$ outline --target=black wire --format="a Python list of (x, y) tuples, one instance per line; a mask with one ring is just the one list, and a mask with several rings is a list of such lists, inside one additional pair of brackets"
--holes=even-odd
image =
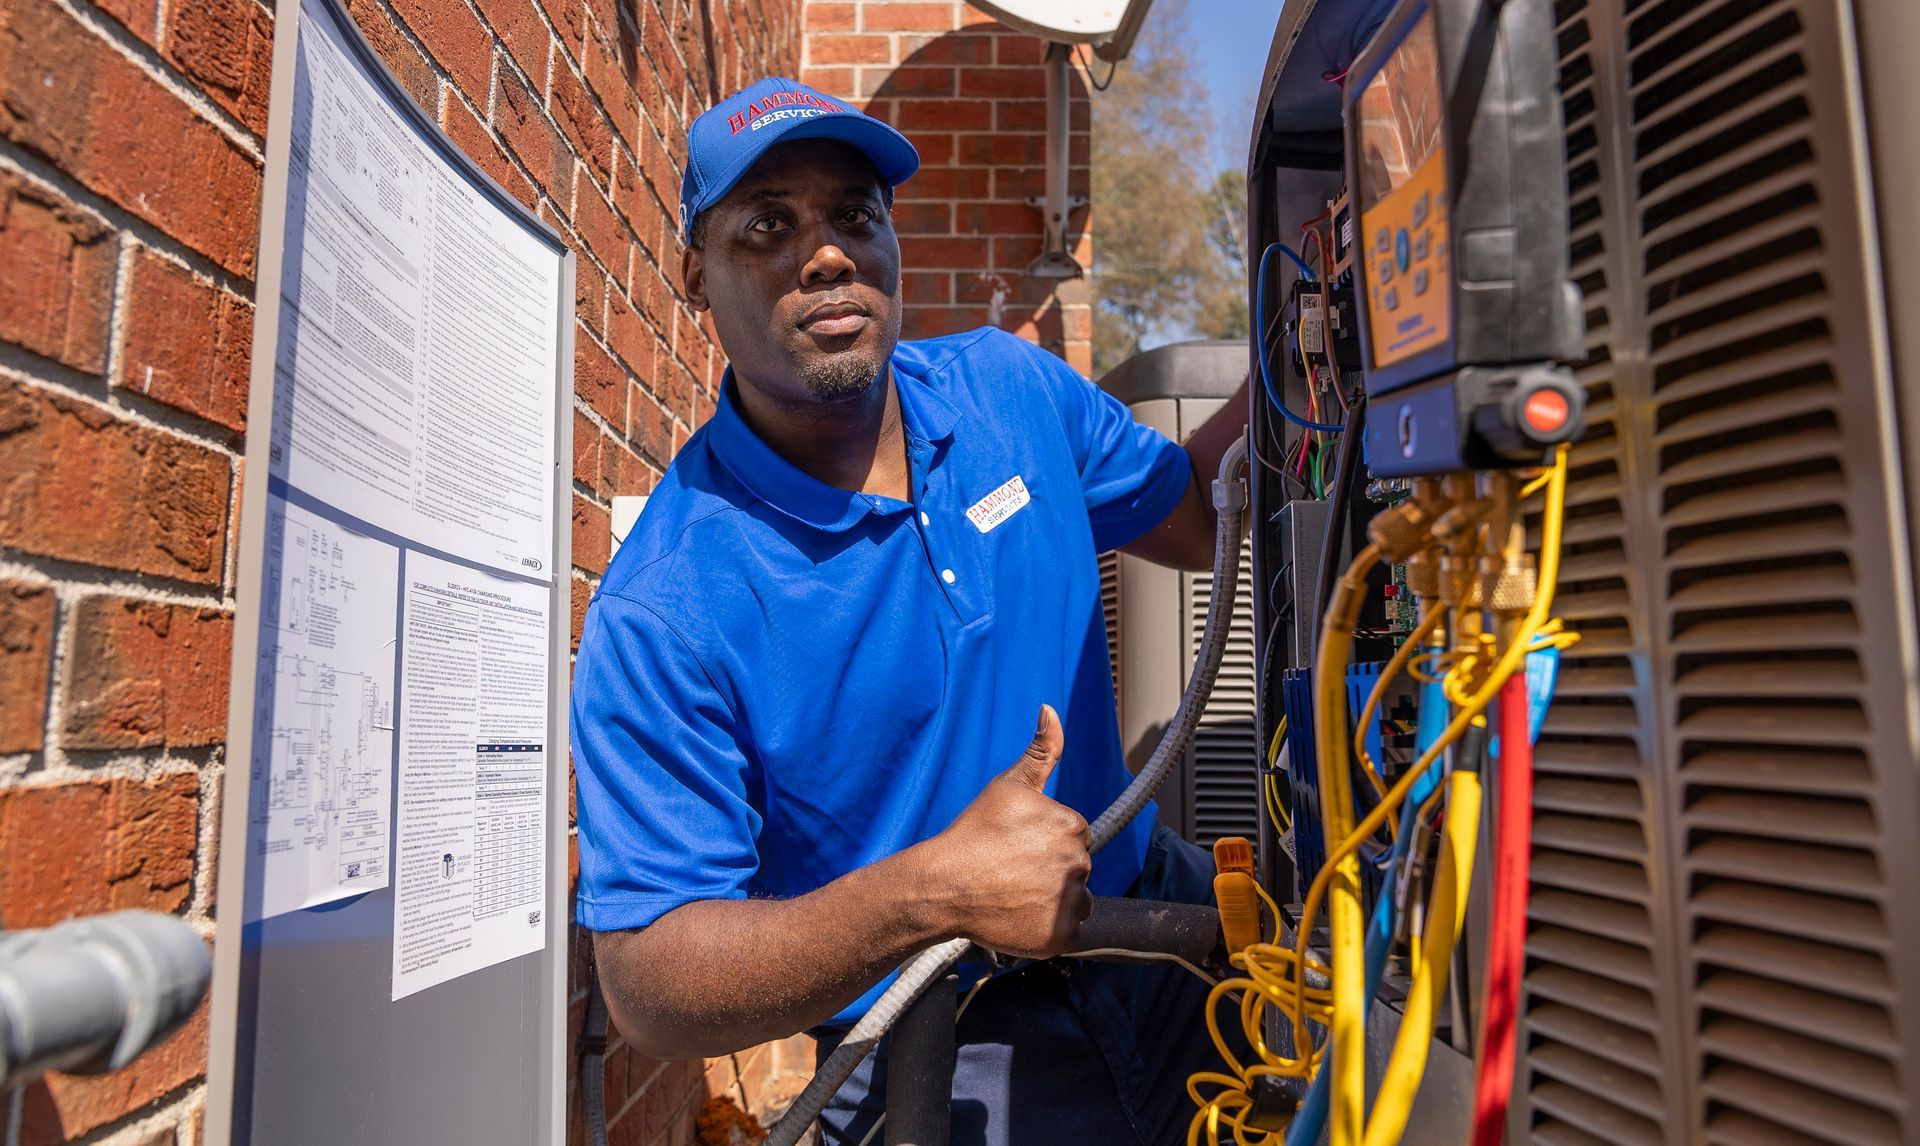
[(1340, 435), (1334, 480), (1328, 503), (1328, 518), (1316, 588), (1317, 607), (1314, 616), (1323, 619), (1330, 604), (1334, 581), (1340, 568), (1343, 544), (1351, 532), (1347, 522), (1349, 487), (1353, 484), (1361, 450), (1358, 440), (1366, 403), (1363, 397), (1356, 397), (1348, 409), (1344, 432)]
[(1290, 497), (1290, 501), (1297, 500), (1313, 500), (1311, 488), (1291, 473), (1283, 469), (1278, 472), (1282, 480), (1289, 483), (1299, 491), (1297, 496)]
[(1275, 643), (1284, 619), (1276, 615), (1268, 629), (1257, 674), (1259, 685), (1256, 738), (1257, 742), (1256, 763), (1262, 778), (1278, 771), (1267, 752), (1267, 743), (1276, 724), (1267, 701), (1271, 690), (1271, 670)]
[[(1269, 471), (1284, 478), (1293, 478), (1286, 470), (1267, 459), (1257, 442), (1250, 439), (1249, 443), (1250, 451), (1258, 462), (1261, 465)], [(1300, 484), (1297, 479), (1293, 479), (1296, 485)]]
[(1095, 55), (1090, 51), (1088, 59), (1084, 66), (1089, 84), (1094, 92), (1105, 92), (1110, 86), (1117, 73), (1119, 63), (1118, 59), (1110, 61), (1106, 79), (1102, 81), (1095, 80), (1092, 66)]

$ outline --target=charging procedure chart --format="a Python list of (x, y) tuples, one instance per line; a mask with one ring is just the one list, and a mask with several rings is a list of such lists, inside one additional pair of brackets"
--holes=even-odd
[(257, 873), (248, 918), (262, 919), (393, 886), (392, 999), (545, 947), (545, 863), (553, 581), (554, 380), (562, 267), (549, 249), (445, 165), (377, 90), (325, 5), (301, 4), (269, 484), (260, 656), (249, 805), (249, 863)]

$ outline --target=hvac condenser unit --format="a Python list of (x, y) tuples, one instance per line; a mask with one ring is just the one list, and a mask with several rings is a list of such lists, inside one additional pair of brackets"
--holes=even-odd
[[(1123, 742), (1129, 766), (1138, 771), (1154, 748), (1176, 708), (1194, 662), (1212, 590), (1210, 573), (1179, 573), (1117, 552), (1100, 558), (1101, 581)], [(1251, 614), (1243, 609), (1235, 615), (1218, 680), (1193, 742), (1178, 769), (1157, 798), (1162, 822), (1190, 840), (1206, 845), (1223, 836), (1256, 836), (1258, 783), (1246, 764), (1254, 750), (1255, 665)], [(1246, 349), (1240, 342), (1186, 342), (1139, 353), (1100, 379), (1101, 388), (1127, 405), (1137, 420), (1180, 442), (1231, 398), (1247, 375)], [(1253, 578), (1248, 549), (1242, 548), (1239, 601), (1249, 600)]]
[[(1583, 638), (1568, 652), (1537, 752), (1532, 877), (1520, 1051), (1508, 1141), (1550, 1144), (1920, 1143), (1920, 733), (1912, 508), (1920, 482), (1920, 84), (1920, 3), (1893, 0), (1561, 0), (1553, 9), (1565, 132), (1571, 273), (1584, 297), (1586, 429), (1571, 451), (1560, 611)], [(1339, 73), (1364, 47), (1386, 3), (1292, 0), (1284, 6), (1256, 112), (1249, 178), (1254, 249), (1293, 239), (1343, 191)], [(1257, 532), (1286, 497), (1270, 479), (1254, 501)], [(1279, 575), (1271, 534), (1254, 559), (1264, 584)]]

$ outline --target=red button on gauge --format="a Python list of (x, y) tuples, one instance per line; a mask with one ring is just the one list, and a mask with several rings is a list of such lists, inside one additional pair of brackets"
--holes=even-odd
[(1523, 416), (1528, 427), (1536, 433), (1543, 435), (1553, 435), (1565, 426), (1570, 415), (1570, 405), (1565, 395), (1554, 389), (1540, 389), (1528, 397), (1524, 405)]

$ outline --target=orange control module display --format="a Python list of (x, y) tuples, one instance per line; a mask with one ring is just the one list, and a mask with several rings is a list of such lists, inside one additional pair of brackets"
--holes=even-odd
[(1422, 14), (1362, 90), (1350, 114), (1358, 114), (1358, 164), (1356, 169), (1372, 360), (1375, 367), (1390, 366), (1448, 341), (1452, 325), (1444, 107), (1431, 11)]
[(1372, 356), (1376, 366), (1387, 366), (1447, 342), (1451, 328), (1451, 266), (1447, 240), (1444, 149), (1433, 149), (1408, 180), (1362, 215)]

